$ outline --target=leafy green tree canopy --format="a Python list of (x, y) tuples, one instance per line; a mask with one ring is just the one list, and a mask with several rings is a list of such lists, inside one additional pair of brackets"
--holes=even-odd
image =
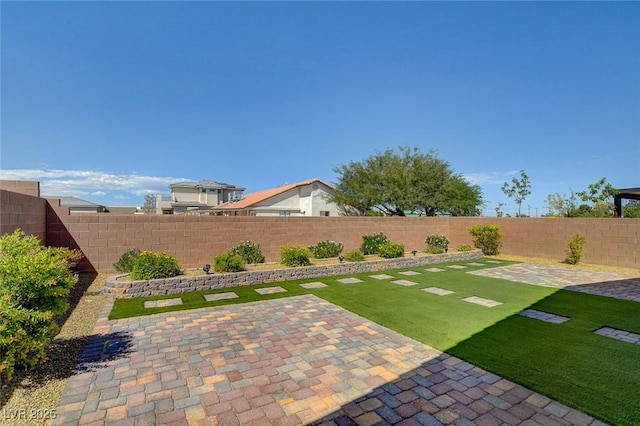
[(334, 172), (338, 175), (338, 182), (335, 186), (334, 195), (329, 199), (342, 207), (344, 211), (366, 216), (370, 211), (380, 211), (387, 215), (405, 216), (405, 212), (414, 212), (422, 215), (433, 216), (437, 213), (444, 213), (456, 216), (479, 214), (479, 208), (483, 203), (482, 192), (479, 186), (471, 184), (454, 172), (448, 162), (438, 158), (436, 151), (430, 150), (425, 154), (417, 148), (400, 147), (398, 152), (388, 149), (383, 152), (370, 156), (362, 161), (353, 161), (335, 168)]

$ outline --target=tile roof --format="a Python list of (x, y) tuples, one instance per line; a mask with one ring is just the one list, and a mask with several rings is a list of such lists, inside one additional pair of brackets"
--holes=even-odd
[(211, 180), (202, 180), (197, 182), (193, 181), (183, 181), (170, 184), (169, 188), (179, 187), (198, 188), (220, 188), (233, 189), (244, 190), (244, 188), (222, 182)]
[(250, 193), (244, 195), (243, 199), (233, 202), (226, 202), (215, 207), (214, 210), (238, 210), (246, 208), (297, 187), (304, 186), (318, 182), (332, 189), (332, 186), (317, 178), (313, 178), (301, 182), (286, 184), (273, 188), (266, 189)]

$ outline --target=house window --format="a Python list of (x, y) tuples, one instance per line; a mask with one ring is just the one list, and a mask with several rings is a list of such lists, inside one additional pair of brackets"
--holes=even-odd
[(290, 216), (291, 214), (291, 212), (289, 211), (280, 211), (279, 214), (281, 216)]
[(202, 193), (206, 193), (206, 189), (204, 187), (201, 191)]
[(320, 216), (326, 216), (326, 217), (330, 216), (330, 212), (328, 211), (320, 211)]

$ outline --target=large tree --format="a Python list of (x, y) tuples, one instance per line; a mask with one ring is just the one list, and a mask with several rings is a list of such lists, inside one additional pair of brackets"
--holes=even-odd
[(389, 149), (358, 162), (354, 161), (334, 168), (334, 172), (339, 176), (331, 201), (341, 206), (344, 211), (351, 211), (362, 216), (371, 211), (380, 211), (387, 215), (405, 216), (405, 212), (413, 212), (423, 215), (432, 216), (438, 213), (446, 213), (454, 215), (476, 215), (483, 202), (481, 188), (470, 184), (459, 175), (454, 173), (449, 163), (439, 158), (436, 152), (432, 150), (425, 154), (417, 148), (400, 147), (398, 152)]

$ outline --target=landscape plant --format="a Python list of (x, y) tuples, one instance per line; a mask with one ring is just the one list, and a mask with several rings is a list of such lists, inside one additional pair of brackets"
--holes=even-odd
[(426, 252), (432, 254), (438, 254), (446, 252), (448, 249), (449, 241), (447, 237), (443, 235), (437, 234), (431, 234), (426, 237), (425, 241), (427, 245)]
[(133, 264), (130, 274), (131, 278), (135, 280), (144, 280), (173, 277), (179, 275), (181, 272), (180, 266), (176, 258), (172, 255), (166, 252), (162, 252), (142, 251)]
[(379, 248), (377, 253), (380, 257), (387, 258), (395, 258), (404, 257), (404, 245), (397, 243), (389, 242), (381, 244)]
[(357, 249), (354, 250), (351, 250), (346, 252), (344, 256), (344, 260), (351, 262), (358, 262), (366, 260), (361, 250)]
[(566, 263), (571, 264), (577, 264), (579, 261), (582, 255), (583, 248), (586, 242), (584, 236), (578, 234), (574, 234), (571, 239), (567, 243), (567, 252)]
[(227, 253), (223, 253), (218, 255), (213, 258), (214, 272), (239, 272), (245, 270), (245, 263), (243, 258), (238, 254), (232, 252)]
[(327, 240), (318, 242), (315, 246), (309, 246), (314, 258), (331, 258), (339, 256), (343, 249), (343, 243)]
[(362, 236), (363, 241), (360, 249), (364, 255), (377, 254), (380, 246), (385, 243), (388, 243), (389, 241), (388, 237), (382, 232), (371, 234), (367, 234)]
[(0, 375), (10, 380), (16, 367), (31, 367), (45, 357), (45, 350), (59, 328), (54, 320), (67, 309), (67, 298), (70, 290), (76, 283), (78, 278), (70, 269), (83, 256), (80, 252), (64, 248), (42, 247), (38, 238), (26, 235), (19, 228), (12, 233), (0, 236)]
[(468, 231), (472, 237), (472, 240), (475, 247), (481, 249), (485, 255), (497, 255), (502, 244), (502, 235), (499, 226), (487, 224), (488, 225), (475, 225), (468, 229)]
[(247, 264), (263, 263), (265, 261), (265, 257), (262, 252), (260, 246), (250, 241), (244, 241), (239, 244), (235, 247), (230, 250), (230, 253), (233, 254), (239, 255), (244, 261)]
[(310, 258), (314, 255), (308, 247), (296, 245), (292, 245), (290, 246), (285, 246), (280, 248), (280, 263), (285, 266), (292, 267), (307, 266), (311, 265)]
[(465, 252), (474, 250), (474, 247), (470, 246), (472, 245), (465, 244), (461, 244), (457, 246), (456, 246), (455, 250), (458, 252)]
[(133, 248), (124, 252), (120, 257), (117, 262), (113, 264), (114, 269), (119, 272), (124, 273), (130, 273), (136, 260), (140, 256), (141, 250), (137, 248)]

